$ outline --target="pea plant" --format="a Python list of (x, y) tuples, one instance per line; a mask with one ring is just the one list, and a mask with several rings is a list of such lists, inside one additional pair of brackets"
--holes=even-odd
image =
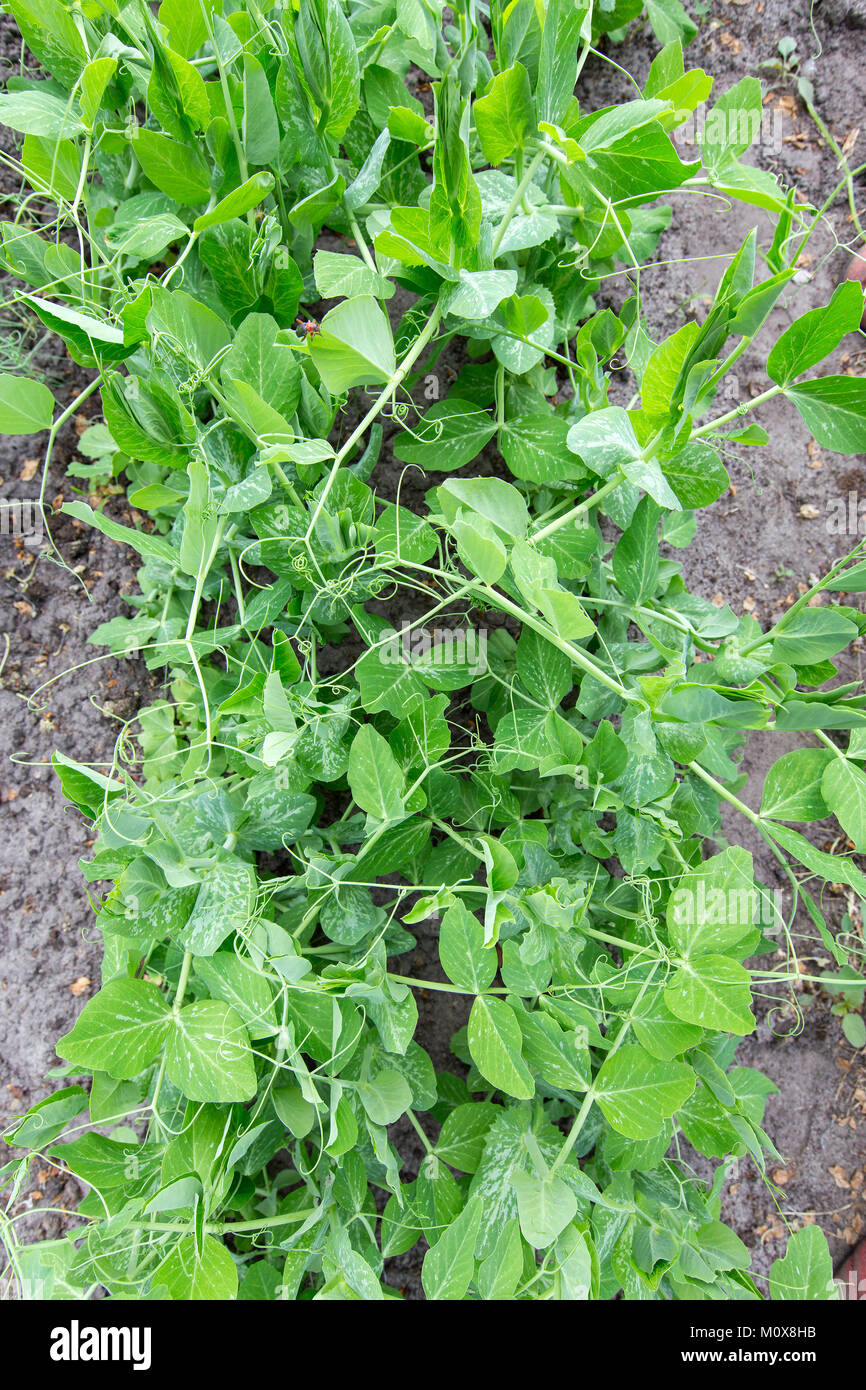
[[(851, 849), (866, 850), (866, 699), (832, 662), (866, 627), (858, 607), (835, 600), (866, 591), (866, 560), (847, 555), (768, 629), (686, 589), (675, 554), (730, 483), (722, 459), (731, 443), (760, 448), (769, 437), (748, 415), (770, 396), (784, 395), (822, 447), (844, 454), (866, 447), (866, 385), (814, 370), (861, 321), (862, 287), (853, 281), (791, 323), (768, 352), (766, 390), (725, 410), (713, 402), (793, 280), (796, 262), (823, 214), (742, 158), (761, 123), (761, 84), (746, 77), (712, 106), (698, 158), (683, 161), (671, 134), (711, 95), (712, 78), (683, 62), (693, 27), (676, 0), (646, 6), (661, 48), (632, 100), (594, 111), (574, 94), (590, 52), (640, 14), (638, 3), (435, 0), (262, 0), (127, 0), (5, 0), (35, 61), (0, 97), (0, 117), (22, 137), (16, 214), (0, 228), (15, 299), (62, 340), (87, 384), (63, 410), (41, 380), (0, 376), (0, 425), (9, 434), (48, 432), (46, 467), (60, 428), (98, 391), (81, 496), (62, 510), (141, 557), (130, 613), (99, 626), (90, 641), (165, 673), (162, 695), (122, 727), (108, 768), (54, 757), (62, 791), (93, 825), (93, 856), (83, 864), (104, 949), (101, 986), (57, 1045), (61, 1086), (13, 1125), (2, 1230), (11, 1275), (56, 1298), (393, 1300), (413, 1247), (428, 1300), (834, 1298), (827, 1243), (817, 1226), (797, 1230), (766, 1284), (751, 1277), (749, 1250), (720, 1219), (724, 1177), (745, 1155), (762, 1173), (777, 1150), (761, 1123), (772, 1082), (734, 1060), (738, 1040), (755, 1029), (754, 1001), (810, 976), (798, 956), (795, 915), (857, 990), (857, 935), (831, 932), (821, 903), (827, 882), (866, 900), (866, 878), (850, 854), (820, 851), (795, 825), (836, 815)], [(641, 277), (672, 214), (665, 195), (742, 199), (768, 221), (733, 253), (708, 313), (654, 344), (641, 311)], [(33, 1152), (89, 1185), (69, 1236), (30, 1245), (17, 1203)], [(758, 812), (741, 800), (740, 748), (748, 731), (808, 734), (770, 769)], [(755, 879), (751, 853), (721, 835), (721, 805), (737, 810), (778, 861), (784, 895)], [(417, 1041), (420, 997), (428, 1012), (464, 1006), (445, 1061)], [(122, 478), (134, 524), (114, 519), (107, 483)], [(595, 304), (606, 283), (625, 289), (618, 310)]]

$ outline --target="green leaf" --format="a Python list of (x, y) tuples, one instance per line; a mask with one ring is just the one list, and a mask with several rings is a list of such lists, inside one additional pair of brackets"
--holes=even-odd
[(481, 225), (482, 203), (469, 158), (469, 101), (461, 91), (455, 74), (449, 73), (448, 77), (433, 88), (436, 126), (436, 139), (433, 155), (433, 182), (429, 205), (430, 231), (434, 241), (445, 247), (453, 246), (452, 259), (458, 267), (474, 253)]
[(483, 1261), (478, 1270), (477, 1279), (478, 1291), (485, 1301), (503, 1301), (511, 1299), (520, 1282), (524, 1267), (524, 1248), (518, 1222), (512, 1219), (505, 1224), (490, 1255)]
[(231, 1005), (243, 1021), (252, 1039), (272, 1036), (278, 1029), (271, 989), (266, 979), (247, 962), (238, 957), (234, 951), (226, 951), (209, 958), (196, 959), (195, 974), (205, 982), (212, 998), (220, 998)]
[(523, 1037), (523, 1051), (525, 1060), (548, 1084), (574, 1091), (587, 1091), (591, 1081), (590, 1058), (588, 1048), (578, 1032), (565, 1030), (552, 1018), (540, 1010), (530, 1012), (516, 1005), (515, 1012)]
[(210, 197), (210, 170), (204, 157), (194, 144), (181, 145), (170, 135), (143, 128), (137, 128), (132, 135), (133, 148), (145, 175), (156, 187), (182, 205), (196, 206)]
[[(125, 216), (118, 216), (110, 228), (106, 229), (106, 244), (120, 255), (142, 260), (149, 260), (157, 257), (170, 245), (179, 240), (188, 238), (189, 230), (185, 223), (171, 213), (160, 213), (144, 216), (145, 210), (143, 205), (130, 223)], [(163, 197), (158, 194), (141, 195), (148, 200)], [(128, 210), (137, 201), (133, 198), (123, 211)]]
[(496, 75), (488, 85), (484, 95), (476, 100), (473, 107), (473, 117), (485, 159), (494, 167), (513, 154), (516, 149), (523, 147), (533, 121), (532, 93), (528, 73), (522, 64), (518, 62)]
[(461, 271), (457, 282), (444, 285), (440, 300), (443, 313), (468, 320), (482, 320), (488, 318), (502, 301), (514, 293), (517, 283), (517, 272), (511, 270)]
[(654, 348), (647, 359), (641, 382), (641, 414), (646, 415), (657, 421), (665, 420), (669, 417), (673, 395), (679, 381), (685, 360), (690, 353), (701, 328), (695, 321), (684, 325)]
[(491, 1085), (518, 1099), (526, 1099), (534, 1094), (535, 1084), (522, 1055), (522, 1037), (520, 1027), (511, 1009), (501, 1000), (479, 995), (473, 1003), (468, 1026), (468, 1046), (473, 1061), (482, 1075)]
[(181, 1237), (169, 1255), (153, 1272), (153, 1289), (164, 1288), (170, 1298), (176, 1301), (225, 1301), (234, 1299), (238, 1286), (237, 1269), (230, 1253), (225, 1245), (213, 1236), (205, 1234), (200, 1240), (192, 1234)]
[(658, 576), (659, 556), (658, 523), (661, 511), (651, 497), (645, 495), (639, 503), (630, 523), (617, 544), (613, 556), (613, 571), (617, 584), (624, 596), (636, 605), (641, 604), (654, 593)]
[(663, 988), (659, 986), (648, 992), (632, 1012), (632, 1027), (637, 1040), (652, 1056), (662, 1060), (670, 1060), (700, 1043), (704, 1031), (698, 1026), (686, 1023), (673, 1015), (665, 1003)]
[[(670, 138), (657, 121), (647, 120), (646, 116), (665, 108), (661, 103), (629, 103), (605, 117), (597, 118), (595, 113), (582, 119), (570, 132), (586, 154), (585, 160), (565, 168), (563, 174), (577, 196), (591, 204), (598, 194), (613, 201), (636, 199), (644, 201), (654, 198), (665, 190), (678, 187), (700, 169), (699, 161), (686, 164), (681, 161)], [(620, 133), (618, 128), (635, 118), (638, 124)], [(633, 115), (629, 108), (637, 105), (644, 108), (644, 114)]]
[(297, 409), (301, 393), (301, 370), (296, 355), (291, 348), (276, 341), (279, 325), (269, 314), (251, 313), (243, 319), (230, 350), (222, 360), (220, 369), (223, 380), (238, 382), (255, 391), (257, 396), (288, 422)]
[(266, 73), (258, 60), (245, 51), (243, 57), (243, 96), (244, 106), (242, 126), (242, 136), (244, 151), (248, 161), (255, 166), (274, 163), (279, 156), (280, 136), (278, 120)]
[(4, 1137), (6, 1142), (24, 1148), (40, 1149), (55, 1139), (63, 1130), (68, 1122), (88, 1106), (88, 1094), (80, 1085), (73, 1085), (59, 1090), (29, 1108), (25, 1115), (16, 1121), (11, 1129), (6, 1131)]
[(856, 624), (839, 611), (834, 609), (804, 607), (787, 620), (783, 617), (777, 625), (767, 633), (767, 638), (773, 642), (773, 660), (796, 666), (813, 665), (833, 656), (860, 635)]
[(278, 1117), (295, 1138), (302, 1139), (312, 1130), (316, 1116), (316, 1107), (305, 1098), (299, 1086), (294, 1082), (274, 1087), (272, 1094), (274, 1109)]
[(239, 1015), (222, 1000), (203, 1000), (185, 1006), (173, 1020), (166, 1044), (166, 1068), (168, 1076), (189, 1100), (219, 1103), (250, 1100), (256, 1091), (256, 1075), (246, 1031)]
[(512, 549), (510, 560), (511, 571), (518, 588), (528, 603), (539, 610), (557, 634), (568, 640), (590, 636), (596, 629), (574, 594), (559, 587), (557, 583), (555, 562), (549, 557), (543, 555), (527, 542), (519, 540)]
[[(408, 659), (402, 659), (398, 635), (394, 632), (389, 639), (393, 645), (381, 650), (372, 650), (363, 654), (356, 669), (363, 707), (371, 714), (386, 710), (398, 719), (402, 719), (417, 701), (428, 693), (423, 681)], [(380, 635), (387, 640), (389, 636), (387, 632)]]
[(255, 899), (255, 879), (250, 865), (237, 858), (219, 860), (204, 879), (197, 895), (194, 907), (184, 927), (176, 933), (179, 943), (196, 955), (206, 957), (213, 955), (230, 934), (243, 931), (253, 914)]
[(767, 771), (762, 794), (761, 815), (778, 820), (798, 822), (823, 819), (829, 812), (821, 790), (822, 777), (828, 764), (835, 757), (831, 750), (824, 748), (801, 748), (784, 755)]
[(721, 955), (702, 955), (675, 970), (664, 992), (665, 1003), (676, 1017), (704, 1028), (735, 1033), (742, 1036), (752, 1032), (756, 1025), (751, 1009), (751, 978), (748, 971), (736, 961)]
[(829, 882), (843, 882), (849, 884), (862, 898), (866, 900), (866, 876), (846, 855), (833, 855), (817, 849), (802, 835), (786, 826), (774, 822), (766, 827), (773, 839), (815, 874)]
[(314, 258), (314, 277), (319, 294), (325, 299), (341, 297), (372, 296), (379, 298), (389, 298), (394, 292), (393, 284), (367, 266), (359, 257), (319, 249)]
[[(64, 338), (74, 357), (76, 352), (92, 353), (97, 347), (100, 355), (108, 361), (128, 355), (122, 331), (105, 321), (35, 295), (27, 295), (25, 300), (35, 311), (41, 320)], [(85, 360), (76, 356), (76, 360)]]
[(187, 58), (191, 58), (204, 43), (208, 36), (208, 25), (206, 16), (212, 14), (216, 0), (199, 0), (199, 4), (191, 5), (185, 0), (162, 0), (158, 13), (159, 21), (167, 29), (172, 48), (178, 53)]
[(672, 1061), (658, 1061), (637, 1045), (626, 1044), (606, 1060), (597, 1076), (595, 1086), (598, 1103), (608, 1122), (621, 1134), (633, 1139), (651, 1139), (661, 1131), (665, 1119), (674, 1114), (693, 1092), (696, 1083), (694, 1071), (683, 1063)]
[(105, 805), (121, 793), (123, 787), (118, 781), (107, 778), (93, 769), (77, 763), (56, 752), (52, 756), (52, 763), (59, 778), (63, 794), (89, 818), (95, 820)]
[(686, 960), (705, 955), (729, 951), (753, 930), (759, 908), (759, 902), (754, 883), (751, 854), (739, 847), (729, 847), (681, 876), (668, 901), (666, 917), (669, 936)]
[(708, 113), (702, 143), (702, 159), (710, 169), (719, 169), (736, 159), (748, 149), (760, 131), (762, 108), (762, 95), (760, 81), (750, 76), (742, 79), (721, 96)]
[(424, 1257), (421, 1275), (422, 1284), (426, 1298), (437, 1301), (461, 1300), (465, 1297), (474, 1273), (475, 1265), (475, 1247), (482, 1221), (483, 1207), (480, 1198), (472, 1197), (463, 1210)]
[[(358, 173), (346, 190), (343, 201), (348, 211), (355, 213), (371, 200), (382, 180), (384, 161), (390, 147), (392, 133), (389, 128), (380, 131)], [(410, 122), (414, 113), (409, 112)], [(389, 111), (389, 126), (391, 124)], [(422, 118), (421, 125), (425, 125)], [(427, 142), (422, 139), (421, 143)]]
[(179, 557), (180, 565), (185, 574), (195, 577), (209, 554), (216, 538), (218, 523), (209, 484), (208, 469), (201, 459), (193, 459), (187, 468), (191, 489), (183, 509), (184, 522)]
[(529, 1143), (535, 1142), (548, 1166), (554, 1163), (562, 1145), (562, 1134), (540, 1116), (531, 1123), (525, 1107), (520, 1106), (504, 1109), (500, 1106), (485, 1139), (482, 1157), (470, 1185), (470, 1195), (481, 1197), (484, 1205), (484, 1221), (477, 1246), (478, 1258), (486, 1258), (491, 1254), (506, 1224), (517, 1217), (517, 1200), (512, 1179), (515, 1171), (531, 1169)]
[(437, 551), (436, 534), (427, 522), (406, 508), (389, 503), (383, 509), (378, 518), (372, 537), (378, 557), (387, 555), (417, 564), (425, 564)]
[(51, 140), (70, 138), (83, 133), (84, 127), (80, 120), (74, 102), (63, 100), (51, 92), (32, 89), (27, 91), (0, 93), (0, 123), (21, 134), (32, 135)]
[(128, 544), (144, 557), (158, 560), (172, 568), (178, 565), (178, 554), (169, 543), (159, 537), (121, 525), (98, 512), (94, 512), (86, 503), (78, 502), (65, 503), (61, 511), (94, 527), (111, 538)]
[(473, 1173), (477, 1170), (482, 1156), (485, 1138), (492, 1124), (502, 1112), (500, 1108), (487, 1100), (459, 1105), (445, 1117), (435, 1151), (438, 1157), (462, 1172)]
[[(534, 286), (534, 293), (514, 296), (503, 303), (497, 312), (508, 331), (507, 335), (499, 334), (492, 340), (493, 349), (498, 361), (510, 371), (519, 375), (529, 371), (543, 360), (545, 347), (552, 346), (556, 332), (554, 303), (549, 291), (542, 287)], [(507, 245), (507, 239), (503, 243), (503, 250)]]
[(239, 218), (263, 201), (274, 188), (274, 179), (272, 174), (260, 170), (219, 201), (214, 208), (196, 218), (193, 225), (194, 232), (200, 232), (209, 227), (222, 224), (234, 218)]
[(87, 50), (74, 18), (59, 0), (9, 0), (7, 7), (13, 16), (28, 47), (47, 71), (69, 89), (73, 87), (87, 62)]
[(821, 361), (833, 351), (847, 334), (858, 330), (863, 312), (863, 291), (859, 280), (847, 280), (837, 287), (828, 305), (807, 312), (794, 322), (781, 336), (770, 352), (767, 363), (767, 373), (773, 381), (784, 386)]
[(38, 433), (51, 426), (55, 402), (52, 394), (48, 387), (42, 383), (24, 377), (3, 373), (0, 377), (0, 433), (11, 435), (28, 435)]
[(715, 449), (699, 441), (692, 441), (670, 458), (660, 460), (662, 473), (679, 500), (680, 505), (687, 509), (705, 507), (721, 497), (730, 485), (730, 478)]
[(412, 435), (402, 434), (397, 439), (394, 448), (394, 457), (403, 462), (416, 463), (426, 470), (437, 471), (451, 471), (462, 467), (476, 457), (496, 432), (496, 424), (485, 411), (476, 408), (464, 400), (449, 398), (435, 404), (414, 427)]
[(573, 1191), (562, 1179), (552, 1174), (542, 1177), (517, 1169), (511, 1177), (517, 1200), (519, 1224), (522, 1235), (531, 1246), (538, 1249), (545, 1249), (554, 1242), (577, 1213), (577, 1200)]
[(651, 460), (645, 460), (627, 412), (620, 407), (608, 407), (590, 413), (569, 429), (568, 447), (581, 458), (588, 469), (603, 477), (608, 477), (620, 469), (629, 480), (645, 490), (661, 506), (680, 511), (681, 503), (667, 482), (658, 464)]
[(536, 699), (540, 699), (549, 709), (555, 709), (571, 690), (573, 685), (572, 667), (568, 657), (532, 629), (524, 628), (517, 645), (517, 671), (524, 686)]
[(487, 584), (495, 584), (505, 571), (507, 563), (507, 553), (504, 545), (492, 523), (477, 514), (469, 513), (471, 520), (466, 519), (467, 513), (462, 513), (451, 523), (451, 529), (456, 539), (459, 557), (469, 570), (478, 576)]
[(451, 524), (464, 508), (476, 513), (496, 528), (503, 540), (512, 541), (525, 535), (529, 522), (529, 514), (524, 500), (515, 487), (498, 478), (471, 478), (450, 480), (437, 488), (436, 494), (446, 520)]
[(512, 417), (499, 430), (498, 446), (512, 474), (523, 481), (539, 484), (561, 481), (577, 482), (586, 477), (586, 470), (568, 446), (569, 422), (550, 413)]
[(141, 1146), (135, 1141), (130, 1143), (129, 1139), (111, 1138), (95, 1133), (87, 1133), (72, 1141), (58, 1146), (52, 1152), (52, 1156), (60, 1156), (71, 1171), (102, 1194), (122, 1188), (132, 1180), (148, 1179), (158, 1166), (158, 1157), (153, 1146)]
[(71, 1031), (60, 1038), (57, 1044), (58, 1054), (71, 1064), (89, 1070), (103, 1071), (118, 1079), (129, 1079), (139, 1074), (160, 1051), (169, 1029), (171, 1016), (169, 1006), (155, 985), (139, 980), (118, 979), (110, 981), (87, 1003)]
[(29, 180), (34, 187), (46, 189), (71, 202), (74, 198), (78, 185), (81, 168), (81, 153), (73, 140), (43, 139), (34, 135), (28, 135), (25, 139), (21, 155), (21, 162), (27, 170)]
[(817, 378), (785, 387), (785, 394), (795, 405), (804, 421), (820, 446), (842, 454), (858, 453), (866, 449), (866, 379), (843, 375)]
[(352, 743), (349, 756), (348, 778), (353, 797), (363, 810), (380, 820), (397, 820), (405, 814), (403, 774), (386, 740), (370, 724), (365, 724), (358, 731)]
[(852, 762), (841, 756), (831, 755), (822, 777), (820, 790), (824, 800), (858, 850), (862, 852), (866, 846), (866, 774)]
[(393, 340), (387, 318), (376, 300), (369, 295), (359, 295), (336, 306), (322, 320), (319, 333), (312, 338), (310, 348), (312, 359), (328, 391), (334, 395), (342, 394), (353, 386), (385, 384), (396, 370)]
[(376, 1075), (372, 1080), (358, 1084), (357, 1089), (365, 1111), (373, 1122), (380, 1125), (394, 1124), (412, 1104), (413, 1098), (411, 1087), (400, 1072), (392, 1068), (387, 1068)]
[(684, 43), (690, 43), (696, 32), (696, 25), (679, 0), (646, 0), (647, 15), (654, 33), (659, 42), (667, 44), (679, 38)]
[(808, 1225), (790, 1235), (785, 1256), (773, 1262), (769, 1276), (769, 1291), (772, 1300), (805, 1302), (838, 1299), (838, 1293), (833, 1281), (833, 1267), (826, 1237), (819, 1226)]
[(463, 904), (459, 903), (446, 912), (441, 923), (438, 946), (441, 963), (446, 975), (451, 982), (468, 993), (479, 994), (491, 985), (497, 970), (496, 952), (493, 948), (484, 946), (484, 932), (482, 926)]
[(590, 40), (590, 7), (585, 0), (548, 0), (545, 13), (538, 68), (537, 107), (538, 120), (557, 124), (561, 123), (572, 101), (577, 77), (578, 51), (581, 39)]

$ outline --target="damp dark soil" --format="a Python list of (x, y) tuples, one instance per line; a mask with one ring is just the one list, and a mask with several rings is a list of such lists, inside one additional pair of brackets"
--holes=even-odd
[[(0, 1114), (10, 1120), (59, 1084), (45, 1075), (57, 1062), (52, 1045), (98, 986), (100, 950), (88, 893), (76, 861), (88, 853), (88, 826), (62, 798), (48, 761), (55, 748), (81, 761), (109, 762), (122, 724), (154, 696), (153, 678), (136, 663), (105, 659), (86, 640), (95, 625), (122, 611), (135, 585), (135, 565), (124, 549), (60, 516), (52, 524), (52, 538), (69, 569), (54, 562), (44, 543), (0, 535), (0, 790), (5, 827), (0, 842)], [(818, 1221), (839, 1260), (866, 1229), (866, 1058), (847, 1044), (829, 998), (805, 984), (786, 1000), (760, 1000), (758, 1030), (739, 1047), (738, 1061), (764, 1070), (780, 1089), (768, 1104), (766, 1125), (782, 1156), (763, 1178), (746, 1158), (724, 1186), (724, 1215), (751, 1250), (758, 1274), (783, 1250), (787, 1227)], [(729, 450), (730, 491), (700, 515), (698, 534), (688, 551), (679, 553), (691, 589), (768, 623), (855, 541), (835, 528), (839, 499), (866, 500), (866, 462), (816, 450), (794, 410), (774, 399), (755, 415), (772, 437), (767, 448)], [(706, 6), (687, 59), (711, 72), (720, 92), (747, 74), (761, 72), (769, 115), (751, 158), (821, 206), (840, 179), (835, 159), (784, 75), (760, 64), (778, 59), (777, 42), (791, 35), (823, 119), (856, 166), (866, 148), (866, 0), (824, 0), (810, 12), (809, 0), (732, 0)], [(704, 311), (727, 259), (753, 225), (766, 231), (761, 212), (714, 197), (678, 197), (654, 266), (641, 273), (643, 307), (656, 340)], [(738, 362), (727, 408), (763, 389), (766, 352), (778, 331), (804, 310), (827, 302), (857, 242), (843, 190), (804, 254), (797, 281), (757, 343)], [(35, 1162), (17, 1208), (25, 1241), (55, 1237), (66, 1228), (80, 1191), (76, 1183)], [(634, 93), (617, 64), (642, 82), (657, 44), (640, 32), (587, 65), (581, 80), (588, 106), (600, 106)], [(0, 352), (32, 352), (35, 367), (48, 374), (61, 407), (74, 400), (87, 378), (4, 310), (0, 312)], [(420, 993), (418, 1038), (439, 1068), (451, 1065), (449, 1038), (466, 1017), (455, 997)], [(0, 438), (0, 499), (36, 497), (43, 440)], [(391, 429), (373, 481), (381, 492), (417, 509), (435, 478), (404, 470), (390, 455)], [(85, 483), (64, 476), (85, 419), (99, 408), (90, 400), (58, 437), (45, 496), (57, 505)], [(745, 752), (746, 802), (758, 804), (765, 771), (789, 745), (781, 736), (759, 735)], [(787, 893), (762, 842), (732, 817), (724, 832), (753, 851), (762, 881)], [(428, 923), (408, 964), (420, 977), (438, 978), (434, 930)], [(410, 1298), (420, 1298), (417, 1252), (392, 1263), (388, 1278)], [(850, 337), (842, 346), (830, 368), (862, 374), (866, 360), (862, 338)], [(20, 47), (10, 20), (0, 18), (0, 69), (17, 69)], [(834, 926), (846, 911), (862, 933), (859, 904), (831, 888), (824, 906)], [(626, 283), (615, 276), (597, 294), (598, 305), (621, 303)], [(422, 1155), (415, 1135), (400, 1135), (409, 1176)], [(846, 678), (862, 677), (863, 652), (858, 642), (846, 660)], [(459, 361), (448, 356), (437, 364), (443, 392)], [(815, 831), (816, 842), (828, 848), (835, 832), (829, 823)], [(496, 460), (485, 456), (471, 471), (493, 472)], [(0, 172), (0, 196), (15, 192), (7, 174)], [(123, 497), (107, 499), (113, 514), (124, 517)]]

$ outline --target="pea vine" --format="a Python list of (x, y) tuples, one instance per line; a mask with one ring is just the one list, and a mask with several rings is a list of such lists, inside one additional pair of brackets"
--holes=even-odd
[[(802, 979), (795, 918), (856, 983), (860, 938), (831, 932), (821, 905), (827, 881), (866, 900), (866, 879), (851, 855), (822, 852), (794, 826), (834, 814), (856, 850), (866, 850), (866, 699), (832, 662), (866, 627), (858, 607), (834, 600), (866, 591), (866, 562), (855, 549), (769, 628), (688, 591), (673, 553), (693, 538), (696, 515), (728, 489), (727, 448), (768, 442), (751, 413), (783, 394), (823, 448), (849, 454), (866, 447), (866, 385), (856, 377), (813, 374), (863, 314), (859, 282), (794, 320), (768, 351), (766, 390), (725, 410), (716, 403), (730, 370), (795, 286), (795, 266), (824, 214), (742, 159), (761, 120), (761, 84), (746, 77), (711, 107), (698, 159), (683, 161), (671, 134), (711, 95), (712, 78), (682, 57), (695, 29), (677, 0), (647, 6), (660, 51), (632, 101), (589, 111), (580, 88), (586, 58), (642, 16), (640, 3), (434, 0), (163, 1), (5, 0), (41, 70), (9, 80), (0, 117), (22, 136), (16, 216), (1, 225), (3, 265), (20, 286), (12, 297), (60, 337), (89, 384), (60, 412), (46, 384), (15, 373), (0, 377), (0, 428), (13, 434), (48, 432), (45, 474), (59, 430), (98, 391), (102, 419), (88, 431), (90, 497), (62, 509), (141, 557), (132, 611), (98, 627), (91, 641), (164, 673), (164, 693), (121, 729), (109, 768), (54, 757), (62, 791), (94, 825), (90, 881), (104, 950), (101, 987), (57, 1046), (63, 1084), (5, 1135), (90, 1186), (67, 1238), (30, 1245), (17, 1201), (30, 1158), (5, 1164), (9, 1199), (0, 1224), (12, 1274), (55, 1297), (392, 1299), (400, 1294), (392, 1259), (417, 1247), (428, 1299), (761, 1299), (746, 1247), (720, 1219), (722, 1183), (735, 1159), (779, 1157), (762, 1121), (772, 1083), (734, 1059), (738, 1040), (755, 1028), (753, 1001)], [(641, 285), (677, 192), (744, 201), (770, 218), (772, 239), (751, 233), (730, 260), (708, 313), (654, 344), (641, 313)], [(768, 1279), (773, 1298), (835, 1297), (827, 1241), (814, 1225), (797, 1231)], [(750, 730), (801, 731), (808, 737), (769, 770), (759, 812), (743, 802), (738, 750)], [(419, 999), (466, 1004), (447, 1066), (416, 1041)], [(756, 880), (750, 853), (721, 837), (721, 803), (737, 809), (779, 862), (785, 895)], [(121, 524), (101, 502), (122, 477), (135, 524)], [(607, 282), (625, 289), (618, 310), (595, 304)], [(418, 946), (433, 947), (428, 979), (414, 973)], [(716, 1161), (710, 1183), (694, 1172), (694, 1151)]]

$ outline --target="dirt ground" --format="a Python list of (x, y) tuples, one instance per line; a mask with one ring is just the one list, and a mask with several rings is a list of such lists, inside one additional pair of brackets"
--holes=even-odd
[[(63, 799), (47, 761), (55, 747), (82, 761), (108, 759), (123, 720), (151, 698), (149, 676), (134, 664), (104, 660), (85, 640), (96, 624), (125, 609), (122, 596), (134, 587), (134, 567), (122, 548), (61, 521), (53, 527), (56, 544), (78, 577), (0, 535), (0, 793), (6, 825), (0, 844), (0, 1113), (10, 1119), (56, 1086), (44, 1074), (56, 1061), (52, 1046), (97, 986), (100, 952), (78, 859), (87, 853), (87, 827)], [(836, 1259), (866, 1230), (866, 1058), (847, 1045), (828, 998), (802, 987), (802, 1027), (793, 1009), (764, 1000), (758, 1030), (739, 1048), (738, 1061), (764, 1070), (780, 1089), (769, 1102), (766, 1126), (784, 1159), (770, 1165), (772, 1188), (746, 1159), (726, 1186), (724, 1215), (752, 1251), (759, 1273), (784, 1249), (784, 1215), (791, 1226), (815, 1220), (828, 1232)], [(771, 622), (798, 591), (855, 543), (828, 528), (836, 500), (852, 492), (866, 500), (866, 461), (808, 449), (808, 434), (791, 406), (773, 399), (755, 413), (772, 438), (764, 450), (732, 450), (727, 460), (734, 487), (700, 518), (698, 536), (681, 557), (690, 588)], [(866, 158), (866, 97), (861, 71), (866, 53), (866, 0), (820, 0), (810, 23), (809, 1), (734, 0), (706, 5), (686, 60), (711, 72), (719, 92), (777, 57), (777, 41), (790, 35), (815, 89), (817, 109), (854, 165)], [(702, 314), (726, 260), (761, 214), (744, 206), (680, 195), (655, 268), (642, 273), (643, 304), (655, 339), (672, 332), (688, 314)], [(751, 158), (821, 205), (839, 178), (833, 159), (791, 85), (766, 68), (760, 72), (773, 116)], [(845, 270), (854, 234), (843, 192), (810, 244), (802, 275), (751, 352), (737, 363), (737, 398), (763, 390), (765, 351), (791, 318), (828, 299)], [(66, 1219), (44, 1209), (74, 1206), (78, 1188), (35, 1166), (21, 1208), (31, 1210), (26, 1239), (56, 1236)], [(421, 1000), (418, 1038), (440, 1067), (448, 1064), (450, 1034), (463, 1022), (461, 1001), (441, 995)], [(40, 439), (0, 439), (0, 499), (34, 496), (39, 485), (26, 461), (40, 456)], [(594, 58), (580, 80), (588, 106), (621, 99), (630, 88), (616, 67)], [(780, 736), (754, 736), (743, 766), (751, 774), (743, 799), (758, 804), (764, 772), (788, 745)], [(63, 476), (78, 437), (73, 421), (58, 440), (47, 496), (71, 498), (78, 481)], [(786, 891), (760, 841), (734, 815), (724, 826), (731, 839), (753, 850), (763, 882)], [(641, 83), (656, 45), (639, 34), (609, 54)], [(63, 406), (82, 388), (77, 368), (40, 356)], [(411, 1298), (419, 1297), (416, 1254), (395, 1262), (389, 1278)], [(421, 935), (412, 968), (431, 979), (438, 974), (433, 929)], [(848, 338), (828, 370), (864, 371), (863, 339)], [(394, 494), (400, 470), (386, 451), (373, 480), (384, 495)], [(17, 42), (5, 16), (0, 21), (0, 63), (17, 63)], [(607, 282), (597, 302), (620, 302), (623, 280)], [(835, 923), (850, 904), (832, 893), (824, 904)], [(418, 506), (428, 483), (419, 481), (400, 500)], [(862, 652), (852, 652), (846, 676), (861, 677)], [(822, 846), (834, 835), (829, 823), (814, 835)]]

